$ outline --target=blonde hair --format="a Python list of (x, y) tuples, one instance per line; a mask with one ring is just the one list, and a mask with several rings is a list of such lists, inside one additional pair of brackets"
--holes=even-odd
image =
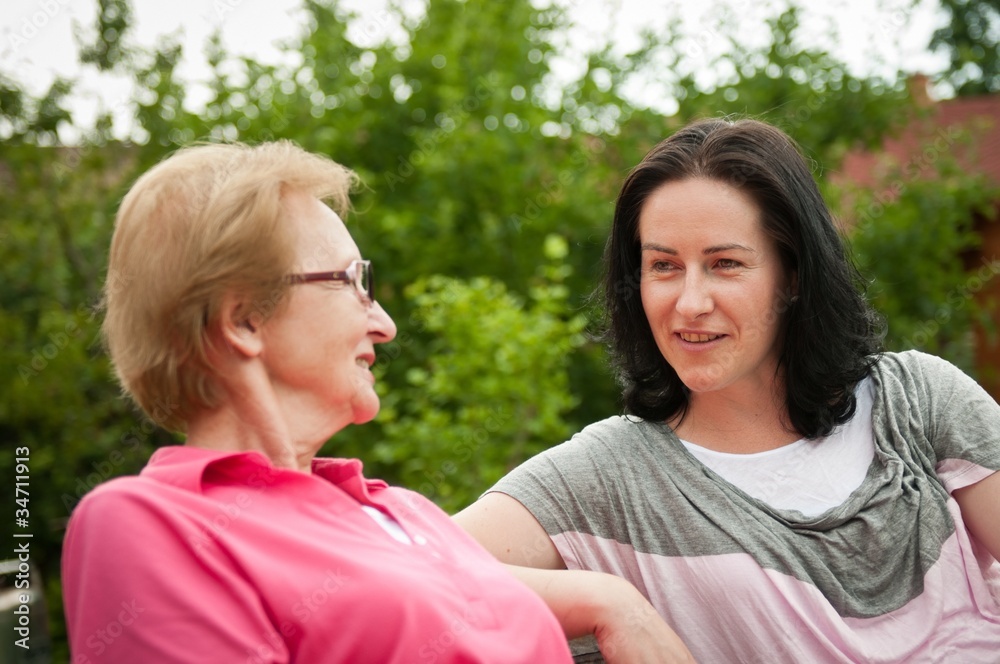
[(349, 194), (357, 179), (355, 173), (325, 157), (307, 152), (287, 141), (250, 146), (239, 144), (199, 145), (180, 149), (140, 177), (124, 198), (116, 216), (103, 301), (106, 314), (101, 333), (122, 388), (153, 421), (169, 429), (183, 431), (192, 413), (217, 406), (221, 395), (208, 359), (208, 329), (220, 314), (223, 296), (228, 292), (240, 293), (244, 307), (238, 314), (259, 323), (273, 315), (289, 290), (284, 277), (296, 266), (296, 232), (284, 213), (282, 194), (290, 188), (329, 202), (342, 217), (349, 210)]

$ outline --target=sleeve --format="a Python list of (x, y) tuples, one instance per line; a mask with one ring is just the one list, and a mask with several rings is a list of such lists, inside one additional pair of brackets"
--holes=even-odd
[[(618, 439), (613, 418), (587, 427), (568, 441), (547, 450), (526, 461), (506, 475), (487, 491), (504, 493), (519, 501), (540, 523), (552, 540), (569, 569), (593, 569), (631, 578), (620, 560), (603, 556), (599, 547), (586, 548), (586, 538), (560, 536), (569, 533), (590, 534), (610, 540), (629, 541), (629, 535), (625, 532), (627, 520), (621, 507), (622, 494), (627, 492), (627, 483), (616, 480), (613, 475), (616, 468), (630, 464), (631, 456), (622, 453), (625, 442)], [(568, 642), (575, 662), (604, 662), (594, 637), (589, 635)], [(632, 477), (642, 476), (636, 471)]]
[(617, 433), (615, 422), (606, 420), (589, 426), (566, 442), (547, 450), (524, 462), (495, 484), (488, 492), (501, 492), (519, 501), (539, 522), (553, 540), (569, 568), (579, 568), (581, 561), (591, 558), (594, 552), (578, 550), (580, 537), (563, 538), (557, 537), (568, 532), (610, 540), (629, 541), (628, 522), (625, 506), (633, 504), (632, 482), (621, 481), (621, 476), (636, 472), (630, 456), (624, 452), (625, 443)]
[(188, 663), (247, 662), (271, 664), (289, 662), (288, 650), (270, 622), (255, 591), (208, 538), (172, 516), (171, 510), (138, 491), (115, 489), (113, 483), (88, 495), (73, 513), (63, 547), (63, 593), (72, 664), (95, 664), (99, 662)]
[(924, 433), (933, 451), (936, 472), (949, 493), (976, 483), (1000, 470), (1000, 405), (979, 385), (960, 369), (944, 359), (916, 351), (900, 354), (907, 367), (907, 393), (917, 410), (914, 415), (922, 421)]

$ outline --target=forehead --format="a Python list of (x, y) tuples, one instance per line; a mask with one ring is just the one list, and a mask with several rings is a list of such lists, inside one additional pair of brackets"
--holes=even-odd
[(334, 211), (313, 196), (296, 190), (284, 193), (282, 199), (287, 220), (295, 239), (300, 267), (311, 269), (330, 269), (342, 267), (341, 264), (360, 257), (358, 249), (344, 223)]
[(695, 178), (669, 182), (661, 185), (648, 195), (640, 211), (638, 229), (639, 237), (666, 236), (689, 240), (702, 237), (710, 237), (714, 241), (724, 236), (761, 239), (765, 235), (760, 208), (750, 195), (722, 181), (703, 178)]

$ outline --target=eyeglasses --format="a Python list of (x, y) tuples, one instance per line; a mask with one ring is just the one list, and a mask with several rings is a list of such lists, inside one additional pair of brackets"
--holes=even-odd
[(353, 260), (345, 270), (339, 271), (293, 274), (285, 278), (291, 283), (296, 284), (323, 281), (334, 281), (352, 284), (363, 304), (371, 306), (374, 301), (373, 290), (373, 272), (370, 260)]

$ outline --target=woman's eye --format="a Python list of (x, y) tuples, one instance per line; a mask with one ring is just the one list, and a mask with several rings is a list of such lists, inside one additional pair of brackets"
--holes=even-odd
[(719, 267), (723, 269), (734, 269), (742, 266), (740, 262), (733, 259), (721, 259), (715, 264)]
[(671, 271), (677, 268), (671, 263), (666, 261), (652, 261), (650, 265), (650, 269), (655, 272), (660, 272)]

